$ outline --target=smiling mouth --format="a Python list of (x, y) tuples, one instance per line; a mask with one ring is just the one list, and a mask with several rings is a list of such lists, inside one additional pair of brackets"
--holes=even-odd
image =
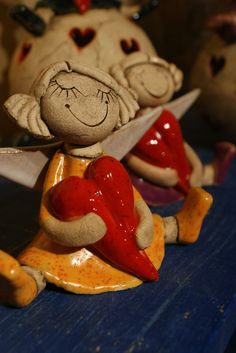
[(154, 98), (161, 98), (167, 94), (168, 90), (168, 88), (163, 94), (159, 95), (156, 95), (152, 94), (149, 90), (144, 87), (147, 93)]
[(71, 109), (69, 104), (66, 104), (65, 106), (70, 112), (76, 120), (77, 120), (84, 125), (90, 127), (95, 127), (99, 126), (106, 120), (108, 112), (108, 103), (106, 106), (106, 112), (104, 118), (99, 122), (95, 124), (89, 124), (79, 119)]
[(146, 92), (151, 96), (154, 98), (161, 98), (167, 94), (168, 92), (168, 86), (166, 89), (164, 92), (165, 93), (159, 94), (161, 95), (151, 93), (148, 89), (144, 84), (143, 82), (143, 87)]

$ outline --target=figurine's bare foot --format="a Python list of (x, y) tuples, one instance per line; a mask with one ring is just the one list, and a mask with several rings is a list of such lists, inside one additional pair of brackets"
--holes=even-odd
[(209, 193), (202, 189), (197, 187), (193, 187), (195, 188), (190, 189), (189, 193), (182, 208), (175, 216), (178, 223), (178, 242), (183, 243), (193, 243), (197, 241), (201, 229), (202, 223), (208, 211), (212, 204), (213, 200), (212, 196)]
[(38, 290), (36, 282), (31, 276), (24, 271), (18, 262), (14, 258), (2, 251), (0, 251), (0, 302), (10, 305), (18, 307), (22, 307), (26, 306), (32, 302), (38, 294)]

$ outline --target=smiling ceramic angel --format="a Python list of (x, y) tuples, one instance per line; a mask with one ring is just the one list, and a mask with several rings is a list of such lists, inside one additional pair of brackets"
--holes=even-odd
[[(134, 184), (142, 194), (147, 203), (151, 205), (156, 205), (175, 201), (188, 193), (190, 187), (197, 186), (218, 184), (223, 182), (232, 161), (235, 155), (235, 146), (229, 143), (221, 143), (216, 146), (216, 151), (215, 158), (211, 164), (204, 165), (196, 153), (191, 147), (183, 138), (181, 128), (175, 116), (170, 111), (164, 111), (157, 121), (145, 134), (139, 142), (125, 158), (125, 162), (130, 171)], [(167, 63), (163, 59), (139, 52), (137, 52), (124, 59), (112, 68), (111, 72), (118, 82), (128, 89), (132, 89), (137, 95), (140, 108), (139, 114), (149, 111), (154, 107), (164, 103), (172, 98), (174, 92), (179, 90), (182, 84), (183, 75), (181, 71), (177, 69), (175, 65)]]
[(191, 243), (197, 240), (202, 222), (212, 202), (211, 196), (200, 188), (192, 189), (183, 207), (176, 216), (163, 219), (157, 215), (153, 215), (137, 191), (133, 188), (125, 169), (117, 160), (104, 154), (99, 142), (105, 137), (134, 117), (138, 107), (135, 97), (132, 93), (121, 86), (109, 75), (97, 69), (71, 62), (60, 62), (46, 69), (35, 82), (31, 95), (15, 94), (6, 101), (5, 106), (8, 113), (20, 126), (36, 136), (51, 139), (55, 136), (64, 141), (63, 147), (57, 151), (51, 161), (44, 184), (40, 215), (41, 229), (35, 239), (19, 256), (17, 261), (4, 252), (0, 251), (0, 298), (2, 302), (21, 307), (28, 305), (44, 288), (47, 281), (74, 293), (87, 293), (92, 294), (135, 287), (146, 280), (155, 280), (164, 254), (164, 241), (171, 243)]

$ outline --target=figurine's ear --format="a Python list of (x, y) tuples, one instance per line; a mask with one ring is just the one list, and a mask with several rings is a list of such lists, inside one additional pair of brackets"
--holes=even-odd
[(50, 132), (47, 126), (41, 117), (40, 110), (40, 106), (35, 97), (24, 94), (15, 94), (8, 99), (4, 104), (4, 107), (9, 115), (11, 117), (15, 120), (20, 127), (27, 130), (32, 134), (37, 137), (48, 139), (50, 139), (54, 137)]
[(135, 118), (136, 113), (139, 109), (139, 106), (137, 100), (137, 96), (135, 92), (130, 89), (125, 89), (127, 88), (121, 86), (119, 87), (118, 98), (120, 109), (120, 118), (118, 122), (116, 127), (119, 128), (124, 125), (128, 123), (131, 119)]
[(129, 86), (128, 80), (127, 79), (125, 75), (125, 70), (122, 65), (123, 64), (119, 63), (111, 67), (110, 72), (111, 76), (121, 85), (124, 87), (128, 88)]

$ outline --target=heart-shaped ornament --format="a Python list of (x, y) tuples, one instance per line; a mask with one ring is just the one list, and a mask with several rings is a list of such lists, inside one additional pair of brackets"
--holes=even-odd
[(86, 28), (82, 30), (79, 28), (74, 28), (70, 30), (69, 34), (70, 36), (74, 41), (78, 48), (83, 48), (92, 42), (96, 34), (95, 30), (91, 28)]
[(120, 45), (124, 53), (128, 55), (132, 53), (140, 50), (140, 48), (139, 44), (135, 39), (131, 38), (130, 40), (123, 39), (120, 41)]
[(157, 271), (149, 259), (144, 251), (139, 251), (136, 245), (135, 236), (136, 228), (139, 220), (134, 205), (134, 199), (132, 185), (128, 175), (122, 164), (112, 157), (104, 156), (92, 161), (86, 170), (83, 178), (75, 176), (69, 177), (63, 180), (52, 189), (50, 193), (50, 201), (53, 212), (58, 218), (65, 221), (74, 219), (83, 216), (90, 212), (98, 214), (103, 220), (107, 227), (107, 231), (104, 237), (92, 246), (113, 264), (126, 271), (134, 274), (144, 280), (157, 280)]

